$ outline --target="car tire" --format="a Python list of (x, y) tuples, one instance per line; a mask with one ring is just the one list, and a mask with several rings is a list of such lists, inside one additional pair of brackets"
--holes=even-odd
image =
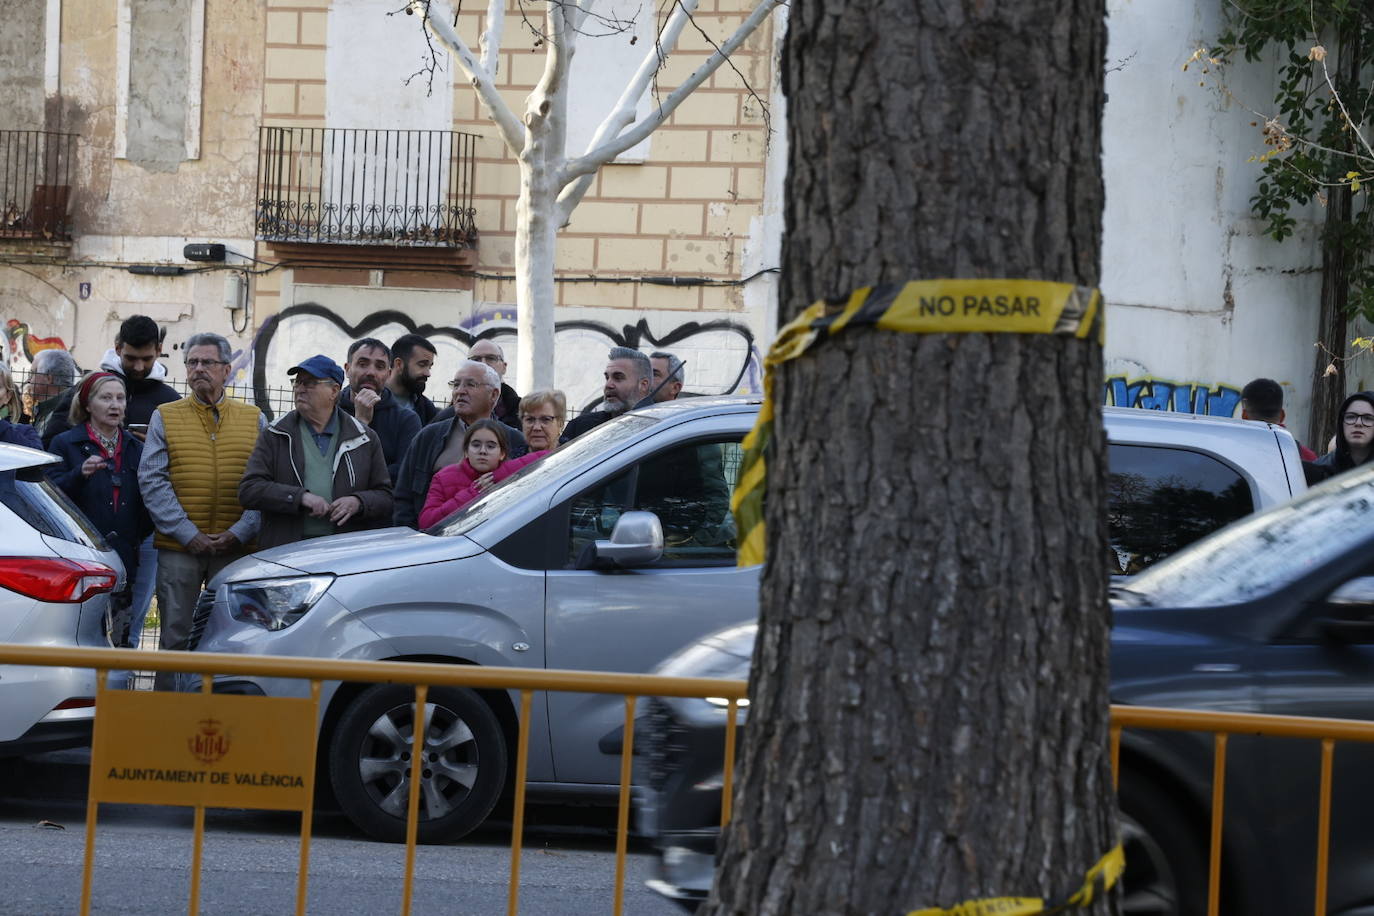
[[(508, 758), (505, 736), (497, 716), (475, 691), (452, 687), (431, 687), (426, 704), (427, 731), (417, 834), (420, 843), (440, 843), (458, 840), (481, 824), (495, 805), (506, 782)], [(390, 842), (405, 842), (413, 738), (414, 688), (402, 685), (377, 685), (368, 688), (351, 701), (338, 720), (328, 747), (330, 781), (340, 808), (355, 825), (374, 838)]]
[(1121, 913), (1125, 916), (1202, 916), (1207, 910), (1208, 874), (1208, 856), (1199, 830), (1186, 816), (1176, 801), (1153, 783), (1125, 772), (1122, 776), (1119, 798), (1121, 835), (1126, 865), (1122, 880)]

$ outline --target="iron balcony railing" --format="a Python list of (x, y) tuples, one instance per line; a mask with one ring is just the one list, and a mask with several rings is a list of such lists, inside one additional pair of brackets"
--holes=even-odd
[(260, 132), (257, 187), (256, 237), (262, 241), (461, 248), (476, 246), (473, 176), (476, 135), (452, 131), (261, 127)]
[(77, 135), (33, 130), (0, 130), (0, 224), (0, 239), (68, 240), (72, 237), (68, 211)]

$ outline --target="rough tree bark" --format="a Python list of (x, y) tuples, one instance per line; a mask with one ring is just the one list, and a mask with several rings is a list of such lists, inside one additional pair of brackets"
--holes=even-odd
[[(775, 384), (777, 413), (767, 489), (767, 547), (747, 744), (715, 888), (702, 914), (896, 913), (987, 897), (1060, 895), (1076, 889), (1086, 870), (1117, 842), (1107, 745), (1108, 631), (1100, 349), (1096, 342), (1044, 335), (910, 335), (856, 328), (782, 367)], [(1105, 36), (1103, 0), (1028, 0), (1015, 4), (954, 0), (799, 0), (792, 7), (783, 63), (791, 140), (780, 315), (786, 321), (812, 301), (871, 284), (940, 277), (1033, 278), (1096, 286), (1099, 276), (1101, 217), (1100, 133)]]

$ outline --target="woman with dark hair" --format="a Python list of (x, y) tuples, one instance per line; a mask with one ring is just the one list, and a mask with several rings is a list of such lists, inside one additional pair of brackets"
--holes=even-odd
[(433, 525), (474, 500), (494, 484), (547, 454), (545, 450), (508, 460), (509, 442), (506, 424), (492, 419), (483, 419), (474, 423), (466, 430), (462, 443), (464, 457), (461, 462), (441, 469), (434, 476), (418, 521), (421, 530)]
[(1358, 392), (1347, 397), (1340, 408), (1334, 449), (1316, 461), (1304, 463), (1304, 472), (1310, 486), (1368, 462), (1374, 457), (1374, 392)]
[(143, 445), (121, 428), (126, 408), (126, 393), (123, 378), (111, 372), (94, 372), (78, 385), (69, 414), (72, 427), (54, 438), (48, 449), (63, 461), (51, 467), (49, 474), (54, 483), (68, 494), (119, 555), (126, 569), (126, 589), (112, 604), (111, 642), (118, 647), (126, 643), (129, 620), (128, 583), (132, 582), (137, 571), (139, 543), (152, 531), (152, 523), (141, 498), (137, 475)]

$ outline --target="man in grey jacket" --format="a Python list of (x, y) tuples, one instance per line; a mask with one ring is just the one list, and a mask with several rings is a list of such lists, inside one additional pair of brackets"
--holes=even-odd
[(289, 369), (296, 409), (271, 423), (262, 431), (237, 490), (241, 506), (261, 511), (260, 547), (267, 548), (334, 533), (389, 526), (392, 512), (392, 487), (378, 433), (337, 407), (344, 373), (332, 359), (318, 354)]

